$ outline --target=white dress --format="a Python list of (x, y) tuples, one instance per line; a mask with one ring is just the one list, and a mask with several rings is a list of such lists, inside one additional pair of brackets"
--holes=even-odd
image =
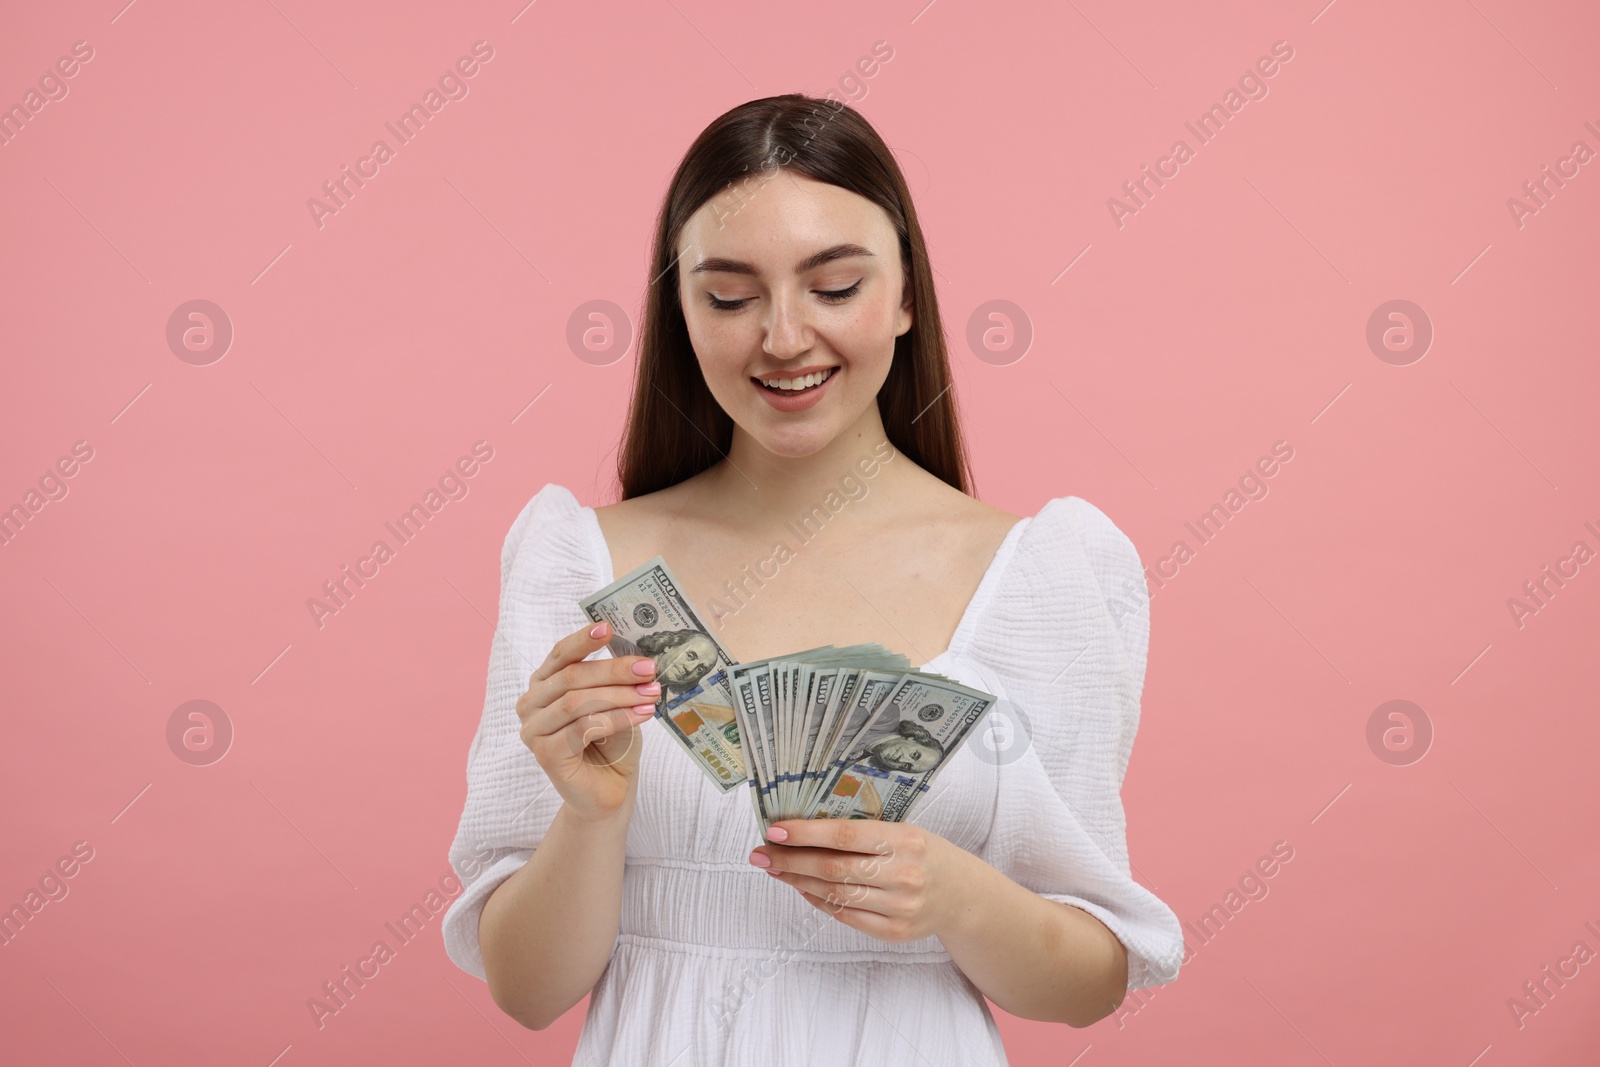
[[(746, 860), (761, 838), (745, 791), (721, 793), (654, 719), (645, 722), (635, 808), (628, 834), (619, 932), (610, 963), (593, 990), (574, 1065), (763, 1065), (920, 1063), (972, 1067), (1008, 1062), (987, 1003), (934, 937), (900, 943), (881, 941), (837, 922)], [(1086, 910), (1104, 923), (1128, 949), (1130, 990), (1174, 980), (1184, 951), (1179, 921), (1169, 907), (1130, 877), (1120, 790), (1138, 723), (1148, 639), (1148, 595), (1136, 549), (1106, 515), (1081, 498), (1063, 497), (1016, 523), (1000, 545), (946, 650), (926, 666), (1000, 698), (989, 729), (980, 727), (941, 770), (909, 819), (968, 850), (1036, 894)], [(485, 709), (467, 760), (467, 798), (449, 858), (464, 887), (441, 924), (448, 954), (461, 969), (484, 978), (477, 933), (481, 908), (493, 889), (530, 859), (562, 802), (520, 736), (515, 702), (555, 641), (589, 622), (577, 602), (615, 579), (596, 513), (553, 482), (544, 486), (521, 511), (504, 541), (498, 630), (490, 656)]]

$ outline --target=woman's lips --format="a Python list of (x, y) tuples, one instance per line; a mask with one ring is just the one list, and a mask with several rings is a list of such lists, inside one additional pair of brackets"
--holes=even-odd
[(804, 391), (792, 394), (775, 391), (764, 386), (759, 379), (751, 378), (752, 387), (756, 389), (771, 406), (778, 410), (788, 412), (803, 410), (817, 404), (842, 371), (835, 367), (823, 382)]

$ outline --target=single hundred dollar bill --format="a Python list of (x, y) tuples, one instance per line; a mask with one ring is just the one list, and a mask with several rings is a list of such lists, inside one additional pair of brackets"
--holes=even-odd
[(723, 792), (747, 783), (748, 777), (727, 672), (735, 663), (699, 617), (662, 558), (657, 556), (579, 603), (592, 621), (610, 623), (613, 636), (607, 645), (614, 656), (650, 655), (663, 691), (656, 701), (655, 715)]
[(865, 726), (845, 746), (846, 755), (833, 766), (807, 817), (877, 819), (893, 822), (903, 821), (914, 804), (926, 793), (931, 781), (997, 700), (993, 696), (936, 676), (909, 674), (902, 677)]

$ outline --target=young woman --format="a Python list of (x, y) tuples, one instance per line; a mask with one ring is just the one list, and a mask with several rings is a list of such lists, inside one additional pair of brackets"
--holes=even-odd
[[(540, 1030), (590, 994), (576, 1064), (1004, 1064), (1004, 1048), (984, 997), (1014, 1015), (1084, 1027), (1115, 1011), (1128, 989), (1172, 981), (1184, 950), (1177, 917), (1130, 876), (1119, 792), (1137, 726), (1148, 636), (1148, 599), (1136, 550), (1104, 513), (1069, 495), (1023, 519), (972, 497), (930, 263), (903, 175), (879, 135), (850, 107), (792, 94), (749, 102), (716, 119), (683, 157), (659, 217), (631, 411), (619, 455), (620, 503), (587, 508), (561, 485), (544, 485), (515, 520), (503, 545), (500, 615), (483, 718), (468, 758), (468, 800), (449, 857), (465, 887), (443, 924), (451, 959), (487, 981), (497, 1005), (525, 1026)], [(680, 686), (694, 673), (693, 650), (610, 657), (606, 624), (589, 627), (577, 602), (658, 553), (665, 558), (728, 652), (741, 662), (822, 645), (877, 641), (920, 665), (1002, 698), (994, 728), (953, 752), (908, 821), (792, 820), (775, 823), (764, 844), (745, 793), (723, 794), (649, 716), (663, 684)], [(886, 737), (873, 756), (891, 766), (934, 759), (922, 737)]]

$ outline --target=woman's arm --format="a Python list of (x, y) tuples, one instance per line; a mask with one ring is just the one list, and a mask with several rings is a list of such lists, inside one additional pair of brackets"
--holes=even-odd
[(484, 903), (479, 924), (480, 949), (491, 994), (501, 1009), (528, 1029), (543, 1030), (590, 992), (609, 962), (619, 930), (626, 837), (633, 804), (631, 790), (627, 803), (615, 813), (588, 821), (566, 803), (558, 810), (544, 838), (527, 863), (498, 887)]
[(963, 892), (946, 924), (934, 931), (957, 965), (989, 999), (1004, 1010), (1020, 1017), (1086, 1027), (1116, 1011), (1125, 997), (1128, 973), (1127, 951), (1120, 941), (1101, 921), (1084, 910), (1037, 895), (972, 854), (947, 843), (962, 868), (954, 881)]
[(611, 636), (609, 624), (603, 622), (560, 639), (530, 679), (528, 689), (517, 701), (520, 735), (563, 802), (529, 860), (490, 894), (479, 916), (479, 947), (492, 997), (500, 1008), (528, 1028), (543, 1029), (583, 997), (599, 979), (609, 960), (619, 929), (627, 834), (634, 803), (642, 740), (636, 727), (651, 716), (661, 686), (653, 680), (656, 665), (647, 657), (627, 656), (588, 660)]
[(916, 825), (863, 820), (813, 819), (777, 821), (768, 834), (785, 845), (763, 844), (752, 853), (752, 861), (803, 893), (808, 901), (853, 928), (883, 940), (904, 941), (936, 935), (961, 970), (986, 997), (1007, 1012), (1020, 1017), (1085, 1027), (1114, 1012), (1125, 997), (1128, 974), (1127, 949), (1103, 923), (1083, 910), (1038, 896), (973, 854)]

